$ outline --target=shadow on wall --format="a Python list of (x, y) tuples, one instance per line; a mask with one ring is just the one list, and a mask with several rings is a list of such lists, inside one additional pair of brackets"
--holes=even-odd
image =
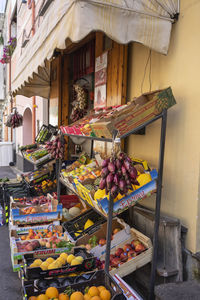
[(26, 108), (23, 115), (23, 145), (27, 145), (32, 143), (32, 112), (30, 108)]

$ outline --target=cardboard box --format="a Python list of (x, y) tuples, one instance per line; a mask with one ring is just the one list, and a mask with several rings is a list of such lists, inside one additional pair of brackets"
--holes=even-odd
[[(151, 175), (152, 181), (148, 183), (134, 191), (130, 194), (115, 202), (113, 206), (113, 215), (117, 215), (121, 213), (130, 207), (135, 205), (139, 200), (144, 199), (152, 194), (156, 192), (157, 186), (157, 182), (156, 182), (158, 174), (156, 170), (152, 170), (150, 173)], [(107, 216), (109, 205), (109, 201), (107, 197), (103, 198), (105, 199), (97, 200), (98, 204)]]
[[(116, 228), (121, 228), (121, 231), (120, 231), (114, 235), (113, 234), (113, 239), (111, 242), (111, 249), (121, 243), (129, 239), (131, 235), (130, 230), (130, 226), (124, 222), (124, 221), (118, 218), (114, 218), (112, 222), (112, 231)], [(91, 234), (88, 233), (84, 236), (79, 239), (78, 240), (75, 245), (78, 246), (85, 245), (89, 243), (89, 239), (93, 237), (94, 235), (96, 236), (98, 240), (102, 238), (106, 239), (107, 222), (105, 223), (100, 225), (100, 229), (98, 229), (95, 233)], [(106, 245), (102, 246), (97, 245), (97, 246), (91, 249), (90, 252), (91, 253), (95, 256), (99, 258), (106, 253)]]
[(112, 138), (113, 129), (117, 129), (119, 133), (119, 137), (123, 135), (128, 132), (133, 130), (139, 126), (152, 119), (163, 111), (163, 109), (167, 109), (176, 103), (170, 87), (169, 88), (148, 93), (142, 95), (134, 100), (134, 102), (129, 105), (122, 110), (117, 115), (113, 113), (113, 118), (108, 119), (104, 118), (97, 122), (91, 124), (92, 129), (94, 133), (97, 137)]
[(26, 215), (20, 214), (20, 208), (16, 208), (16, 204), (12, 203), (11, 206), (11, 215), (12, 223), (15, 225), (20, 225), (29, 224), (40, 223), (51, 222), (57, 220), (61, 220), (62, 218), (62, 204), (58, 204), (58, 201), (54, 199), (53, 198), (51, 203), (52, 209), (52, 211), (50, 212), (44, 212), (32, 214), (28, 214)]

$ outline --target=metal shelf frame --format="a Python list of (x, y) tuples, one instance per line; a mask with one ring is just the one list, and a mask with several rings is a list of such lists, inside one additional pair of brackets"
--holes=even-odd
[[(160, 147), (159, 158), (158, 171), (157, 188), (156, 199), (155, 216), (155, 220), (153, 240), (153, 253), (151, 269), (151, 273), (149, 291), (149, 300), (155, 299), (154, 291), (155, 285), (155, 280), (157, 264), (158, 248), (158, 234), (160, 219), (160, 211), (162, 191), (162, 185), (163, 173), (164, 161), (165, 141), (166, 135), (167, 115), (167, 111), (168, 110), (164, 109), (161, 114), (157, 115), (151, 120), (146, 122), (134, 129), (119, 137), (121, 139), (126, 138), (132, 134), (136, 133), (139, 130), (145, 127), (159, 119), (161, 119)], [(109, 208), (107, 220), (107, 240), (106, 253), (105, 266), (105, 270), (109, 275), (110, 251), (112, 230), (113, 206), (113, 197), (109, 194)], [(105, 142), (114, 142), (116, 134), (116, 129), (113, 133), (113, 138), (111, 139), (100, 138), (94, 137), (65, 134), (62, 135), (64, 140), (64, 136), (69, 136), (89, 139), (94, 141), (95, 140)], [(60, 198), (60, 183), (63, 182), (59, 179), (62, 164), (61, 160), (56, 162), (57, 166), (58, 185), (57, 189), (58, 201)], [(92, 149), (93, 147), (93, 142), (92, 143)]]

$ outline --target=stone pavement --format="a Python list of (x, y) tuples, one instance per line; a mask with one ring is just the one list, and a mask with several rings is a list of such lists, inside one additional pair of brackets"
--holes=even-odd
[[(18, 277), (17, 273), (13, 273), (10, 254), (9, 236), (8, 229), (9, 228), (5, 225), (1, 227), (0, 228), (0, 300), (20, 300), (22, 299), (21, 288), (21, 283)], [(16, 177), (16, 175), (11, 167), (0, 167), (0, 178), (7, 177), (10, 179), (12, 179)]]

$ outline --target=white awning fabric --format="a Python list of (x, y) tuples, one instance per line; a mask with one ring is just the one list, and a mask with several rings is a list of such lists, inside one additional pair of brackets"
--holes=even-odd
[(49, 95), (50, 83), (49, 69), (45, 66), (45, 61), (51, 59), (55, 49), (66, 49), (66, 39), (70, 39), (73, 42), (79, 42), (92, 31), (102, 31), (113, 40), (122, 44), (126, 44), (132, 41), (138, 42), (154, 50), (163, 54), (167, 54), (169, 44), (172, 25), (179, 9), (179, 0), (81, 0), (55, 0), (47, 12), (45, 17), (38, 30), (27, 45), (22, 54), (18, 59), (13, 81), (12, 82), (12, 90), (14, 94), (21, 94), (28, 97), (37, 95), (48, 98)]

